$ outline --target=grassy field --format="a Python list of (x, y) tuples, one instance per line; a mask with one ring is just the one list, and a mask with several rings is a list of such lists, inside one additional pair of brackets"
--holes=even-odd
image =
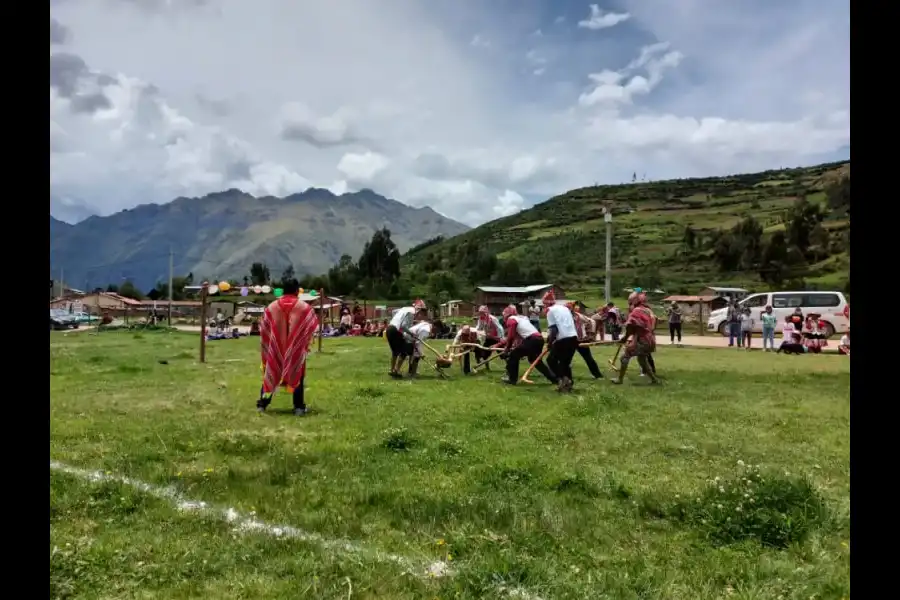
[[(426, 368), (417, 382), (388, 379), (386, 349), (380, 339), (325, 340), (325, 351), (310, 358), (306, 417), (292, 417), (287, 396), (277, 397), (267, 416), (254, 412), (259, 383), (257, 340), (210, 342), (207, 364), (198, 364), (193, 334), (145, 332), (51, 334), (51, 462), (50, 579), (51, 598), (386, 598), (677, 599), (849, 599), (849, 361), (837, 356), (790, 357), (722, 350), (663, 347), (656, 357), (664, 385), (653, 388), (632, 372), (622, 387), (587, 379), (584, 364), (576, 357), (576, 393), (560, 397), (547, 382), (513, 388), (499, 384), (499, 370), (465, 379), (454, 366), (450, 381), (440, 381)], [(613, 352), (607, 347), (594, 353), (602, 365)]]

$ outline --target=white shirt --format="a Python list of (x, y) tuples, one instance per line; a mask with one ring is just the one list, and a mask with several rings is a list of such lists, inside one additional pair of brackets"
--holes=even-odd
[(422, 341), (427, 339), (430, 335), (432, 331), (432, 327), (430, 323), (424, 321), (410, 327), (408, 331), (414, 336), (415, 350), (416, 357), (422, 355)]
[(410, 306), (409, 306), (398, 309), (391, 319), (390, 324), (398, 329), (407, 329), (412, 328), (416, 309)]
[(559, 304), (554, 304), (547, 310), (547, 319), (548, 327), (557, 326), (557, 339), (566, 339), (572, 337), (577, 337), (577, 332), (571, 311), (566, 306)]
[(782, 332), (783, 336), (782, 338), (784, 342), (792, 343), (795, 331), (796, 331), (793, 323), (788, 322), (783, 325)]
[(840, 340), (839, 345), (842, 346), (846, 346), (848, 349), (850, 346), (850, 339), (847, 335), (843, 335)]
[(516, 333), (520, 338), (524, 339), (540, 332), (531, 324), (527, 317), (520, 315), (514, 315), (508, 318), (516, 322)]

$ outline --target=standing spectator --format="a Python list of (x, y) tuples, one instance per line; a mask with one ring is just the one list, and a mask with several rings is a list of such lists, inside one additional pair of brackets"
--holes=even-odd
[(764, 352), (768, 352), (770, 349), (774, 351), (774, 337), (777, 324), (777, 318), (773, 313), (772, 306), (766, 306), (764, 311), (761, 313), (762, 337)]
[(731, 298), (727, 311), (727, 319), (729, 335), (729, 347), (733, 347), (736, 340), (739, 348), (742, 346), (742, 342), (740, 321), (741, 313), (737, 305), (737, 301)]
[(528, 309), (528, 319), (531, 325), (539, 332), (541, 332), (540, 323), (540, 309), (537, 308), (535, 300), (531, 300)]
[(673, 301), (667, 309), (669, 327), (670, 337), (670, 343), (675, 344), (676, 333), (679, 345), (682, 340), (682, 313), (676, 301)]
[(749, 351), (751, 347), (752, 334), (755, 323), (750, 309), (749, 307), (744, 309), (743, 313), (740, 317), (741, 335), (741, 342), (746, 350)]

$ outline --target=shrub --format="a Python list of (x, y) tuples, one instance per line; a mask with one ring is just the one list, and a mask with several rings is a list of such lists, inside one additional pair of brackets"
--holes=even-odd
[(739, 474), (727, 480), (714, 478), (703, 493), (692, 501), (680, 502), (673, 508), (676, 515), (699, 529), (712, 541), (725, 544), (754, 539), (765, 545), (780, 548), (803, 542), (811, 531), (826, 521), (828, 512), (824, 500), (808, 479), (789, 475), (763, 474), (757, 467), (745, 466), (739, 460)]
[(383, 439), (381, 445), (382, 447), (395, 452), (407, 451), (416, 445), (416, 441), (405, 427), (397, 427), (388, 429), (383, 432)]

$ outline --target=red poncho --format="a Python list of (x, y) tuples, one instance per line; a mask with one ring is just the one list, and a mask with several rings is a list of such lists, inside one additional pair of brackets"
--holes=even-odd
[(291, 389), (296, 388), (305, 373), (306, 360), (318, 321), (313, 308), (293, 295), (285, 295), (266, 306), (260, 329), (262, 362), (264, 366), (263, 391), (267, 394), (273, 393), (279, 385), (284, 385)]

